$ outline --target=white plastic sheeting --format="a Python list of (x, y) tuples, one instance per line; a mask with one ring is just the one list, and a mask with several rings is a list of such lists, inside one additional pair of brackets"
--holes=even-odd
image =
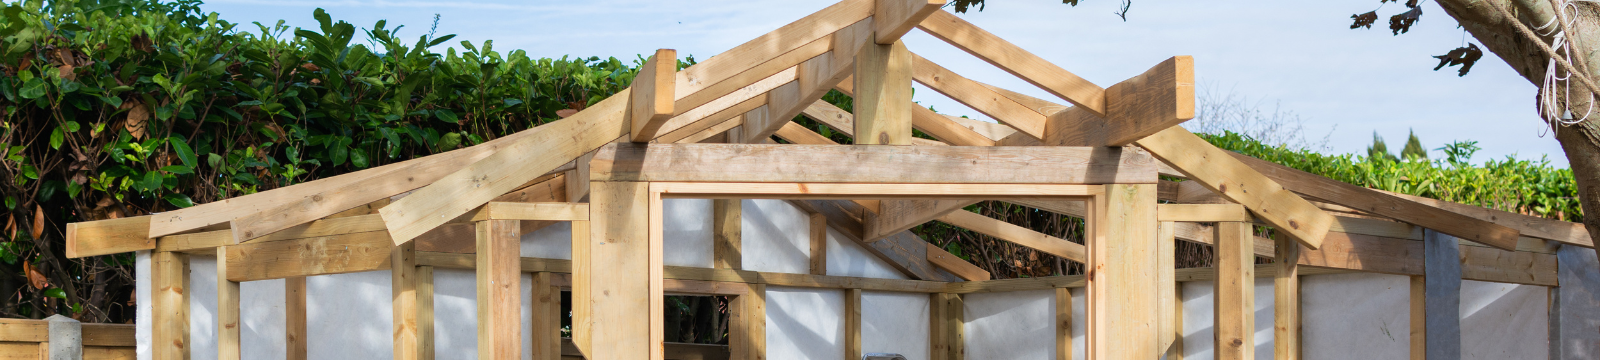
[(966, 294), (963, 299), (965, 324), (964, 333), (966, 358), (974, 359), (1054, 360), (1055, 356), (1055, 290), (1032, 291)]
[[(450, 269), (436, 269), (434, 273), (435, 290), (434, 295), (434, 346), (437, 359), (474, 359), (477, 355), (477, 317), (475, 272), (470, 270)], [(529, 329), (532, 317), (531, 301), (520, 301), (520, 319), (522, 330), (522, 343), (531, 345), (532, 335)], [(532, 299), (532, 275), (524, 273), (521, 277), (520, 296), (524, 299)], [(532, 349), (525, 345), (522, 348), (522, 359), (532, 359)]]
[(531, 232), (524, 233), (520, 240), (520, 254), (524, 257), (571, 260), (571, 232), (572, 228), (570, 222), (559, 222)]
[(840, 358), (844, 353), (843, 290), (838, 290), (768, 286), (766, 293), (767, 359), (776, 360), (831, 359)]
[(866, 353), (893, 353), (902, 355), (909, 359), (925, 360), (930, 358), (930, 307), (930, 295), (919, 293), (882, 292), (864, 291), (862, 295), (862, 325), (861, 329), (862, 351)]
[(313, 276), (307, 278), (307, 354), (310, 359), (373, 360), (393, 359), (392, 290), (391, 271), (379, 271)]
[(1461, 354), (1463, 360), (1518, 359), (1532, 360), (1549, 358), (1548, 333), (1548, 311), (1549, 289), (1543, 286), (1496, 283), (1463, 280), (1461, 288), (1460, 321), (1462, 331)]
[[(1183, 309), (1183, 346), (1186, 360), (1210, 360), (1215, 358), (1213, 325), (1215, 317), (1215, 283), (1207, 282), (1181, 282)], [(1254, 332), (1256, 359), (1272, 359), (1273, 339), (1274, 284), (1272, 278), (1257, 278), (1254, 287), (1255, 323)]]
[(794, 273), (804, 274), (809, 272), (809, 253), (810, 249), (809, 218), (807, 214), (782, 200), (756, 199), (758, 200), (742, 200), (741, 233), (742, 264), (744, 269), (763, 272)]
[(713, 227), (713, 201), (708, 199), (663, 199), (663, 263), (669, 266), (684, 266), (709, 268), (714, 266), (713, 251), (714, 240)]
[(907, 279), (907, 277), (894, 268), (885, 261), (868, 252), (855, 242), (850, 240), (836, 230), (829, 228), (827, 234), (827, 242), (826, 255), (828, 275), (841, 276), (898, 279)]
[(135, 290), (136, 320), (135, 332), (136, 356), (137, 360), (148, 360), (152, 359), (153, 310), (152, 305), (151, 251), (146, 250), (136, 252), (135, 261), (135, 280), (137, 285)]
[(1338, 359), (1409, 360), (1410, 306), (1410, 280), (1407, 276), (1361, 273), (1301, 276), (1302, 354), (1307, 359)]

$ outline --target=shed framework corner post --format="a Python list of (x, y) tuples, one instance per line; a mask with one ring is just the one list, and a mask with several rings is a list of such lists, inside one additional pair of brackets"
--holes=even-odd
[(189, 308), (189, 255), (180, 253), (157, 251), (152, 253), (152, 284), (154, 291), (152, 295), (152, 336), (152, 354), (159, 359), (190, 359)]
[(476, 267), (478, 359), (508, 359), (521, 357), (520, 290), (520, 220), (485, 220), (476, 223)]
[(1216, 358), (1220, 360), (1247, 360), (1255, 358), (1254, 328), (1255, 324), (1254, 288), (1255, 274), (1252, 225), (1246, 222), (1220, 222), (1215, 226), (1216, 252), (1215, 269), (1216, 273), (1214, 302), (1215, 312), (1214, 330)]
[(1156, 201), (1157, 191), (1155, 184), (1113, 184), (1104, 186), (1104, 191), (1094, 197), (1089, 213), (1090, 234), (1088, 290), (1087, 357), (1091, 359), (1153, 359), (1158, 357), (1158, 289), (1148, 282), (1158, 274)]
[(589, 239), (583, 249), (575, 249), (575, 255), (584, 255), (575, 261), (587, 263), (577, 266), (576, 281), (585, 284), (586, 290), (574, 294), (574, 303), (585, 305), (589, 349), (584, 349), (587, 358), (598, 360), (649, 359), (658, 360), (662, 359), (663, 319), (663, 303), (662, 274), (660, 196), (652, 193), (649, 182), (592, 181), (590, 188), (590, 208)]
[(391, 249), (391, 273), (393, 340), (393, 357), (397, 360), (420, 360), (420, 351), (418, 330), (417, 287), (417, 263), (415, 255), (415, 242), (409, 242)]

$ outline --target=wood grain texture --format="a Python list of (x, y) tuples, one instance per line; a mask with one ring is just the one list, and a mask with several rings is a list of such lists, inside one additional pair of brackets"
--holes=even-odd
[(861, 359), (863, 355), (862, 350), (863, 346), (861, 335), (863, 323), (862, 314), (862, 289), (845, 289), (844, 294), (843, 314), (844, 332), (844, 354), (843, 359)]
[(1215, 314), (1214, 331), (1215, 336), (1214, 351), (1218, 360), (1246, 360), (1255, 359), (1255, 297), (1254, 293), (1255, 279), (1251, 224), (1242, 222), (1221, 222), (1216, 225), (1216, 271), (1214, 307)]
[(67, 224), (66, 231), (65, 255), (69, 258), (78, 258), (154, 249), (157, 241), (146, 236), (150, 231), (150, 215), (124, 218), (72, 223)]
[(189, 328), (190, 323), (189, 272), (189, 256), (185, 254), (166, 252), (153, 252), (151, 256), (152, 305), (151, 310), (152, 322), (152, 353), (155, 358), (189, 360), (191, 353)]
[(1089, 260), (1086, 264), (1092, 275), (1088, 277), (1089, 294), (1088, 303), (1088, 357), (1096, 359), (1155, 359), (1161, 351), (1157, 349), (1157, 322), (1156, 308), (1159, 293), (1148, 281), (1156, 277), (1158, 263), (1155, 251), (1159, 250), (1155, 240), (1158, 225), (1156, 219), (1156, 186), (1152, 184), (1132, 185), (1106, 185), (1105, 194), (1097, 197), (1089, 215), (1090, 223)]
[(931, 35), (953, 45), (1073, 104), (1087, 109), (1096, 114), (1104, 114), (1106, 101), (1104, 89), (1072, 73), (962, 19), (946, 11), (936, 11), (919, 24), (919, 28)]
[(896, 233), (907, 230), (950, 213), (958, 211), (965, 207), (977, 203), (977, 200), (927, 200), (914, 199), (910, 200), (880, 200), (878, 210), (864, 213), (865, 217), (863, 222), (865, 226), (863, 240), (869, 242), (873, 242)]
[(1231, 156), (1231, 152), (1219, 149), (1181, 127), (1173, 126), (1136, 142), (1153, 155), (1181, 171), (1192, 180), (1200, 182), (1208, 188), (1250, 209), (1254, 215), (1293, 237), (1309, 248), (1318, 248), (1334, 219), (1329, 215), (1297, 195), (1286, 190), (1278, 183)]
[(1423, 248), (1421, 242), (1416, 241), (1346, 233), (1330, 232), (1325, 239), (1323, 248), (1310, 249), (1303, 246), (1299, 253), (1299, 265), (1401, 275), (1423, 275)]
[(667, 121), (674, 115), (674, 96), (677, 67), (676, 49), (658, 49), (639, 69), (630, 87), (631, 91), (628, 109), (628, 116), (631, 126), (630, 139), (635, 142), (647, 142), (657, 137)]
[[(222, 276), (216, 276), (217, 295), (216, 312), (216, 343), (219, 360), (242, 360), (241, 345), (240, 299), (240, 283), (227, 280)], [(227, 274), (226, 261), (217, 261), (217, 274)], [(225, 248), (218, 248), (214, 251), (218, 259), (225, 258), (226, 252)]]
[(534, 360), (555, 360), (560, 358), (562, 341), (561, 334), (562, 327), (561, 288), (554, 283), (552, 278), (555, 274), (548, 272), (534, 272), (533, 286), (531, 333), (532, 342), (531, 346)]
[(415, 307), (417, 313), (415, 317), (418, 354), (418, 360), (431, 360), (435, 359), (434, 332), (434, 326), (435, 322), (433, 301), (434, 297), (434, 266), (420, 266), (416, 267), (415, 280)]
[(867, 43), (857, 52), (853, 76), (855, 93), (853, 105), (855, 121), (854, 141), (858, 145), (909, 145), (912, 137), (911, 94), (913, 56), (903, 43), (897, 41), (890, 44)]
[(713, 260), (715, 268), (724, 269), (742, 269), (742, 201), (738, 199), (714, 199), (713, 204)]
[(1255, 158), (1232, 153), (1240, 162), (1280, 184), (1286, 189), (1326, 201), (1443, 232), (1460, 238), (1509, 250), (1515, 250), (1519, 234), (1518, 230), (1501, 225), (1414, 202), (1358, 186), (1337, 181)]
[(970, 263), (946, 251), (934, 244), (929, 242), (926, 256), (929, 263), (954, 275), (968, 281), (976, 281), (989, 280), (993, 277), (989, 272)]
[(1157, 331), (1158, 335), (1157, 344), (1158, 349), (1164, 354), (1170, 354), (1174, 342), (1181, 342), (1182, 328), (1177, 326), (1181, 321), (1173, 317), (1175, 312), (1162, 310), (1181, 307), (1182, 301), (1177, 295), (1177, 290), (1181, 285), (1176, 282), (1176, 223), (1162, 220), (1159, 224), (1156, 239), (1158, 248), (1157, 253), (1158, 270), (1155, 283), (1157, 287), (1158, 298), (1157, 305)]
[(943, 281), (953, 281), (957, 278), (939, 273), (934, 265), (926, 261), (927, 242), (914, 234), (903, 231), (873, 242), (864, 241), (864, 217), (869, 212), (865, 207), (849, 201), (796, 201), (816, 210), (826, 218), (827, 225), (841, 234), (847, 239), (861, 245), (866, 250), (903, 274), (913, 279)]
[(1549, 286), (1558, 286), (1557, 268), (1559, 264), (1555, 255), (1505, 250), (1461, 244), (1459, 248), (1460, 258), (1461, 278), (1469, 280)]
[(286, 356), (287, 360), (308, 360), (308, 343), (307, 312), (308, 308), (307, 277), (286, 277), (285, 282), (285, 336)]
[(1086, 249), (1083, 245), (1037, 232), (1033, 230), (964, 210), (956, 210), (936, 219), (939, 221), (1007, 241), (1082, 264), (1088, 261)]
[(1063, 147), (930, 147), (730, 144), (619, 144), (602, 147), (591, 164), (594, 179), (610, 181), (772, 182), (875, 183), (930, 183), (1123, 184), (1157, 183), (1157, 174), (1153, 159), (1143, 151), (1111, 148)]
[(1106, 108), (1103, 116), (1077, 106), (1050, 115), (1044, 136), (1040, 137), (1045, 145), (1086, 146), (1122, 146), (1193, 118), (1195, 101), (1193, 61), (1188, 55), (1170, 58), (1145, 72), (1105, 89)]
[(1204, 222), (1250, 222), (1255, 220), (1243, 206), (1235, 204), (1159, 204), (1158, 209), (1158, 220), (1163, 221)]
[(891, 44), (897, 41), (924, 19), (944, 6), (946, 0), (876, 0), (873, 16), (876, 24), (874, 28), (875, 40), (876, 44)]
[(1054, 308), (1055, 348), (1055, 360), (1071, 360), (1073, 353), (1072, 338), (1072, 313), (1073, 299), (1069, 288), (1055, 288)]
[(1282, 259), (1275, 262), (1274, 287), (1274, 342), (1273, 359), (1292, 360), (1299, 360), (1301, 356), (1301, 298), (1300, 271), (1297, 261), (1291, 261), (1287, 259), (1298, 259), (1301, 247), (1291, 239), (1281, 236), (1276, 239), (1276, 259)]
[(1421, 275), (1410, 276), (1409, 316), (1410, 325), (1409, 340), (1409, 360), (1427, 360), (1427, 326), (1426, 315), (1427, 311), (1426, 298), (1426, 277)]
[(477, 296), (477, 340), (478, 359), (510, 359), (520, 357), (522, 344), (520, 316), (521, 305), (520, 272), (520, 222), (509, 220), (491, 220), (477, 222), (477, 246), (475, 275)]
[(815, 275), (827, 275), (827, 265), (828, 261), (827, 252), (827, 234), (828, 228), (826, 216), (820, 213), (808, 213), (809, 254), (809, 273)]
[[(949, 117), (939, 114), (916, 103), (910, 104), (913, 128), (951, 145), (962, 146), (995, 146), (995, 141), (980, 134), (967, 127), (948, 121)], [(854, 124), (853, 115), (831, 104), (819, 100), (804, 110), (803, 114), (850, 136), (854, 137)], [(850, 83), (846, 81), (840, 83), (836, 89), (848, 95), (853, 95), (853, 89), (845, 85)], [(926, 145), (921, 138), (912, 138), (912, 145)]]
[(1584, 225), (1580, 223), (1548, 219), (1470, 205), (1380, 190), (1376, 191), (1414, 202), (1509, 227), (1518, 230), (1522, 236), (1532, 237), (1585, 247), (1593, 248), (1595, 243)]
[(586, 250), (588, 262), (586, 271), (575, 272), (580, 281), (587, 276), (589, 290), (574, 295), (574, 302), (584, 302), (589, 308), (588, 332), (590, 348), (585, 349), (592, 359), (660, 359), (659, 344), (652, 334), (660, 331), (662, 318), (649, 311), (664, 301), (659, 287), (652, 291), (652, 271), (659, 271), (661, 260), (659, 252), (652, 251), (652, 216), (649, 183), (592, 181), (591, 188), (590, 244)]
[(875, 0), (845, 0), (783, 26), (698, 63), (678, 73), (674, 93), (678, 98), (675, 110), (687, 111), (724, 96), (728, 92), (782, 69), (790, 67), (827, 51), (829, 47), (823, 47), (821, 51), (801, 51), (800, 56), (787, 56), (820, 39), (829, 39), (835, 32), (846, 29), (872, 16)]
[(417, 280), (416, 243), (409, 243), (391, 249), (390, 259), (393, 336), (392, 351), (396, 360), (421, 360), (421, 350), (419, 330)]
[(1007, 125), (1017, 130), (1041, 139), (1046, 138), (1046, 120), (1045, 116), (977, 82), (964, 77), (931, 61), (913, 54), (914, 80), (944, 95)]
[(395, 246), (384, 231), (376, 231), (350, 234), (281, 241), (242, 244), (226, 247), (228, 267), (227, 280), (241, 282), (294, 277), (369, 271), (389, 268), (391, 251)]

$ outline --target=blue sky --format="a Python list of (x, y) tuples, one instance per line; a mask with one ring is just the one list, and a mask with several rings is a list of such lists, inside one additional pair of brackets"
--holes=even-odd
[[(1404, 10), (1398, 3), (1384, 5), (1374, 29), (1349, 30), (1350, 15), (1379, 8), (1379, 1), (1213, 1), (1135, 0), (1126, 22), (1116, 16), (1119, 0), (1084, 0), (1075, 8), (1053, 0), (996, 0), (988, 9), (959, 16), (1101, 86), (1110, 86), (1175, 55), (1193, 55), (1199, 84), (1232, 91), (1266, 105), (1293, 111), (1304, 119), (1308, 138), (1328, 138), (1332, 153), (1363, 152), (1376, 131), (1396, 151), (1413, 128), (1428, 149), (1456, 140), (1477, 140), (1482, 148), (1475, 160), (1512, 155), (1531, 160), (1547, 155), (1556, 166), (1567, 166), (1560, 146), (1534, 112), (1535, 87), (1488, 51), (1467, 77), (1457, 77), (1454, 69), (1431, 71), (1437, 60), (1430, 58), (1471, 41), (1434, 2), (1424, 2), (1422, 19), (1409, 33), (1393, 37), (1387, 28), (1387, 16)], [(321, 6), (333, 16), (364, 28), (386, 18), (390, 27), (405, 24), (404, 39), (427, 33), (436, 13), (441, 15), (437, 32), (477, 43), (492, 39), (498, 52), (521, 49), (536, 57), (569, 55), (629, 58), (664, 47), (704, 59), (836, 2), (829, 0), (766, 0), (712, 1), (662, 0), (535, 1), (213, 0), (202, 7), (236, 23), (287, 21), (290, 26), (317, 27), (311, 11)], [(912, 51), (970, 78), (1047, 99), (1048, 94), (916, 29), (904, 39)], [(918, 89), (917, 100), (943, 112), (982, 118), (978, 113), (925, 89)]]

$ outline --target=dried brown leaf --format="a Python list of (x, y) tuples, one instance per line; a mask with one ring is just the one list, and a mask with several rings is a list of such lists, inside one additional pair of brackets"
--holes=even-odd
[(44, 213), (41, 206), (37, 205), (34, 217), (33, 224), (31, 231), (31, 235), (33, 239), (40, 239), (44, 228)]
[(1375, 11), (1365, 13), (1352, 15), (1351, 18), (1355, 21), (1349, 28), (1355, 29), (1364, 27), (1370, 29), (1372, 25), (1376, 21), (1378, 17)]
[(123, 108), (129, 109), (124, 127), (134, 139), (143, 139), (146, 131), (147, 121), (150, 117), (150, 113), (146, 106), (142, 103), (137, 101), (128, 101), (123, 104)]
[(35, 267), (29, 262), (23, 261), (23, 268), (30, 285), (36, 289), (43, 289), (49, 286), (49, 284), (45, 276)]
[(1390, 17), (1390, 28), (1395, 36), (1397, 35), (1408, 32), (1410, 27), (1418, 21), (1422, 13), (1420, 7), (1414, 7), (1410, 10)]

